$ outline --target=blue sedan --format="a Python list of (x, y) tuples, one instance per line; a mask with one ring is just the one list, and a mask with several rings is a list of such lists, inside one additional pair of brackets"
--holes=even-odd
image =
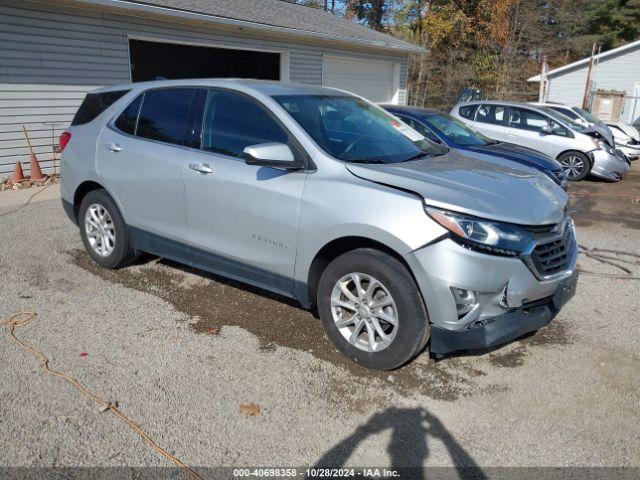
[(544, 154), (529, 148), (509, 143), (491, 139), (476, 131), (471, 129), (463, 123), (447, 114), (430, 109), (423, 108), (392, 105), (381, 105), (384, 109), (391, 113), (433, 142), (455, 149), (463, 150), (496, 156), (535, 168), (542, 171), (565, 189), (567, 183), (559, 162)]

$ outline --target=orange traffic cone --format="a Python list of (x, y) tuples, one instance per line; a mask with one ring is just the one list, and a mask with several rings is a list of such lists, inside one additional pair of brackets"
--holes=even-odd
[(30, 159), (30, 181), (41, 181), (46, 179), (42, 172), (37, 158), (34, 152), (31, 150)]
[(23, 130), (28, 146), (30, 154), (30, 180), (38, 182), (46, 179), (41, 170), (39, 163), (35, 154), (29, 137), (25, 126), (23, 124)]
[(17, 161), (15, 164), (12, 176), (11, 175), (10, 181), (13, 184), (20, 182), (24, 180), (24, 176), (22, 167), (20, 161)]

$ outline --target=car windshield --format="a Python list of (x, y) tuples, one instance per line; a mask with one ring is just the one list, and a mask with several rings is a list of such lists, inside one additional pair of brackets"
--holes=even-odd
[(572, 111), (573, 110), (586, 120), (591, 123), (601, 123), (601, 120), (594, 116), (588, 112), (578, 107), (572, 107)]
[(333, 157), (347, 162), (362, 163), (397, 163), (446, 153), (448, 149), (431, 142), (415, 130), (391, 116), (382, 109), (359, 98), (347, 95), (279, 95), (273, 97), (312, 138), (321, 149)]
[(483, 146), (497, 143), (497, 141), (491, 139), (476, 131), (471, 129), (462, 122), (448, 115), (439, 113), (437, 114), (430, 114), (425, 117), (425, 121), (451, 142), (463, 146)]
[(539, 108), (549, 116), (558, 121), (563, 123), (568, 126), (573, 130), (578, 132), (582, 132), (590, 128), (586, 126), (553, 109), (545, 107), (541, 107)]

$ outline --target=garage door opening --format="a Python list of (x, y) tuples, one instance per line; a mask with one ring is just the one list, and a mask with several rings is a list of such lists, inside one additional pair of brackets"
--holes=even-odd
[(280, 53), (208, 47), (137, 40), (130, 39), (129, 45), (132, 81), (136, 82), (166, 79), (211, 78), (249, 78), (269, 80), (280, 80)]

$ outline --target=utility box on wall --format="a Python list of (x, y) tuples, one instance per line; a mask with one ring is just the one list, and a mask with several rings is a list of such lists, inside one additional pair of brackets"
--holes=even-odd
[(595, 116), (606, 122), (616, 122), (620, 121), (621, 112), (624, 104), (625, 92), (621, 91), (607, 90), (597, 90), (594, 97), (592, 112)]

